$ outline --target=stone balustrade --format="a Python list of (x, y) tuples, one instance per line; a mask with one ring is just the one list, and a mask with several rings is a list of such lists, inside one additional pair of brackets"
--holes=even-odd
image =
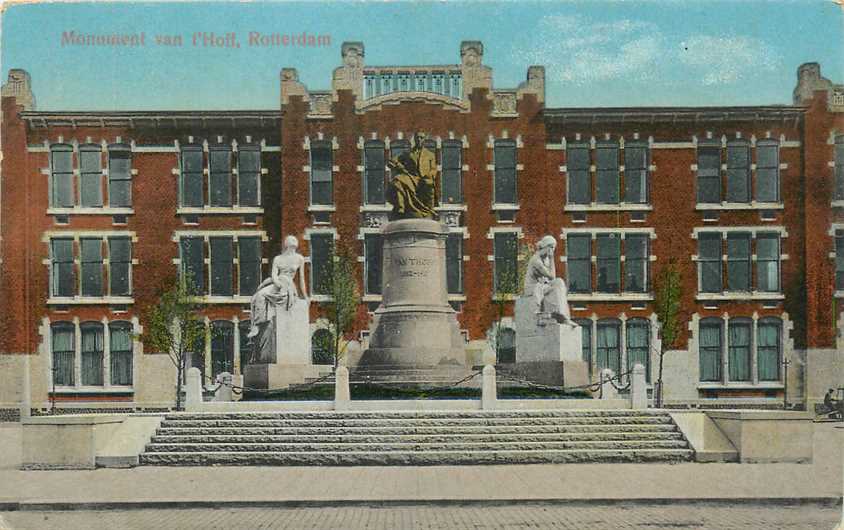
[(363, 72), (363, 90), (364, 100), (399, 92), (414, 92), (433, 93), (456, 99), (462, 99), (463, 89), (463, 82), (462, 73), (458, 65), (441, 67), (397, 68), (386, 67), (366, 68)]

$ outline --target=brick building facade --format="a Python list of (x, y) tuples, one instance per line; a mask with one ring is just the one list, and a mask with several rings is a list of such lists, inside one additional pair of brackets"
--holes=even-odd
[[(788, 393), (790, 401), (817, 401), (828, 386), (841, 386), (844, 315), (837, 302), (844, 298), (844, 90), (823, 78), (814, 62), (800, 67), (792, 106), (621, 108), (546, 108), (544, 68), (531, 65), (524, 82), (512, 89), (493, 88), (492, 70), (484, 64), (480, 42), (462, 42), (459, 64), (423, 66), (367, 66), (362, 42), (342, 46), (342, 65), (333, 72), (330, 90), (312, 90), (300, 83), (295, 68), (282, 69), (279, 110), (213, 112), (38, 112), (26, 72), (13, 69), (3, 90), (0, 268), (0, 348), (4, 369), (0, 407), (13, 403), (23, 369), (29, 371), (35, 407), (53, 398), (74, 407), (153, 408), (171, 405), (174, 368), (166, 356), (142, 350), (144, 316), (164, 285), (185, 267), (193, 271), (202, 292), (208, 328), (218, 331), (206, 346), (205, 372), (240, 371), (249, 297), (288, 233), (299, 236), (314, 302), (325, 300), (320, 279), (333, 252), (342, 251), (356, 258), (362, 297), (354, 337), (365, 345), (368, 314), (380, 302), (379, 231), (390, 209), (383, 184), (390, 178), (385, 161), (408, 147), (415, 133), (424, 133), (441, 169), (439, 216), (449, 228), (447, 255), (449, 295), (466, 337), (470, 358), (496, 336), (501, 361), (513, 354), (512, 303), (496, 304), (509, 273), (534, 242), (547, 233), (558, 238), (558, 273), (568, 280), (573, 315), (584, 328), (584, 356), (596, 372), (604, 366), (623, 371), (635, 361), (648, 364), (651, 381), (657, 377), (659, 323), (654, 313), (655, 284), (662, 269), (672, 261), (682, 275), (682, 337), (665, 359), (666, 400), (670, 404), (780, 403), (786, 382), (783, 361), (788, 360)], [(327, 328), (318, 302), (312, 305), (312, 332)]]

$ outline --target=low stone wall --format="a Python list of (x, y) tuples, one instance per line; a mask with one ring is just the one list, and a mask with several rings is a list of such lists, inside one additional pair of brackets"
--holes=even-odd
[(706, 411), (708, 416), (738, 451), (741, 463), (773, 463), (777, 462), (810, 463), (813, 458), (813, 414), (809, 412), (783, 411), (738, 410), (720, 411)]
[(95, 469), (97, 452), (103, 450), (113, 435), (124, 420), (126, 416), (106, 415), (68, 415), (66, 416), (34, 417), (23, 420), (22, 441), (23, 452), (22, 459), (22, 469)]

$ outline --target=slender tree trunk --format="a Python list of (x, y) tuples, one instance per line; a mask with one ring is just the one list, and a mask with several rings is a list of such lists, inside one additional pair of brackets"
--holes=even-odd
[(662, 408), (663, 396), (663, 361), (666, 351), (660, 351), (659, 364), (658, 384), (657, 391), (657, 397), (656, 402), (657, 408)]
[(181, 390), (182, 372), (181, 363), (177, 371), (177, 381), (175, 387), (175, 397), (176, 409), (177, 411), (181, 410)]

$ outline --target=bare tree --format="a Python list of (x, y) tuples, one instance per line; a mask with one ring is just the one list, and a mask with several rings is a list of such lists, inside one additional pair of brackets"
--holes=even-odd
[(167, 290), (162, 293), (156, 305), (151, 308), (146, 316), (147, 328), (142, 339), (145, 345), (154, 351), (167, 353), (177, 370), (175, 389), (175, 402), (176, 410), (182, 410), (181, 387), (187, 367), (186, 365), (191, 352), (200, 353), (204, 352), (206, 333), (204, 322), (200, 311), (201, 305), (197, 302), (195, 289), (189, 277), (184, 275), (172, 283)]

